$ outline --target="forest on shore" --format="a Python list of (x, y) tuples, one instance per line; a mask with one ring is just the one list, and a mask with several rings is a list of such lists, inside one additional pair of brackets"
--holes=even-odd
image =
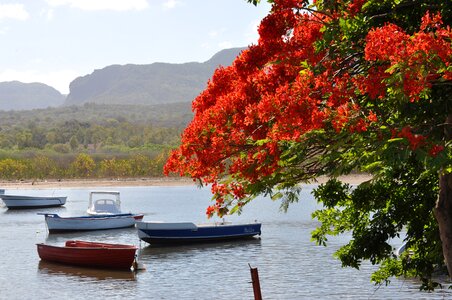
[(108, 105), (91, 103), (80, 106), (73, 106), (22, 111), (0, 111), (0, 180), (52, 179), (75, 178), (113, 178), (156, 177), (163, 175), (163, 167), (170, 151), (179, 145), (181, 132), (192, 117), (189, 103), (179, 103), (164, 105)]

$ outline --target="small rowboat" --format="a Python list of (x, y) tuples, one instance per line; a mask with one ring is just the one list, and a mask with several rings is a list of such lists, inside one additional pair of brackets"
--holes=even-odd
[(189, 222), (178, 222), (174, 223), (160, 222), (145, 222), (141, 221), (137, 223), (138, 235), (141, 240), (151, 244), (181, 244), (199, 242), (222, 241), (228, 240), (249, 238), (261, 234), (261, 223), (234, 224), (227, 222), (219, 222), (207, 224), (196, 224)]
[(93, 242), (74, 240), (67, 240), (64, 247), (44, 244), (42, 243), (37, 244), (37, 250), (41, 260), (65, 264), (81, 266), (114, 269), (130, 269), (134, 263), (137, 247), (133, 245), (114, 244)]

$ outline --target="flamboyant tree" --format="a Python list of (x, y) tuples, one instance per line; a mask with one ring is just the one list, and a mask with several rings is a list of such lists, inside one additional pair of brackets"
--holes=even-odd
[[(231, 66), (217, 69), (206, 88), (193, 102), (194, 118), (183, 133), (181, 146), (173, 152), (166, 165), (166, 172), (178, 172), (184, 176), (189, 176), (203, 184), (211, 184), (215, 204), (207, 209), (207, 215), (240, 212), (245, 204), (261, 194), (280, 200), (285, 210), (292, 201), (298, 201), (300, 183), (312, 182), (321, 175), (331, 177), (329, 181), (315, 190), (314, 195), (324, 207), (313, 214), (322, 224), (312, 235), (320, 244), (325, 244), (329, 235), (352, 231), (352, 240), (336, 253), (344, 265), (358, 268), (363, 259), (382, 266), (372, 279), (379, 283), (393, 275), (416, 275), (428, 281), (434, 270), (445, 265), (452, 275), (452, 70), (452, 2), (431, 0), (319, 0), (273, 0), (270, 14), (262, 20), (259, 29), (259, 41), (240, 54)], [(354, 171), (363, 171), (373, 175), (373, 179), (354, 188), (340, 182), (336, 178)], [(406, 234), (410, 256), (394, 257), (388, 240), (399, 235), (403, 230)], [(260, 1), (247, 0), (255, 4)]]

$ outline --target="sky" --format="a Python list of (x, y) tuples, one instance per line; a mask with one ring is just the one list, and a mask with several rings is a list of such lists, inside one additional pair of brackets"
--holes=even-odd
[(269, 13), (270, 5), (265, 1), (256, 7), (245, 0), (0, 0), (0, 81), (40, 82), (55, 88), (64, 94), (69, 93), (69, 83), (76, 78), (113, 64), (150, 64), (156, 62), (178, 63), (207, 61), (220, 50), (236, 47), (244, 47), (256, 43), (258, 39), (257, 29), (259, 22)]

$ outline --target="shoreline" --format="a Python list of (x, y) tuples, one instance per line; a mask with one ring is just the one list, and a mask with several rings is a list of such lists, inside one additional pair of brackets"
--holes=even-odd
[(163, 177), (161, 178), (131, 178), (109, 179), (106, 178), (102, 179), (64, 179), (58, 180), (54, 179), (44, 180), (32, 180), (10, 181), (0, 181), (0, 189), (40, 189), (63, 188), (73, 188), (96, 187), (122, 187), (145, 186), (180, 186), (195, 185), (192, 179), (184, 178), (167, 178)]
[[(102, 179), (64, 179), (58, 180), (54, 179), (46, 180), (32, 180), (10, 181), (0, 181), (0, 189), (41, 189), (64, 188), (102, 187), (131, 187), (135, 186), (139, 187), (150, 186), (182, 186), (197, 185), (191, 178), (177, 177), (160, 177), (158, 178), (126, 178), (110, 179), (106, 178)], [(359, 184), (372, 178), (370, 175), (364, 174), (354, 174), (350, 175), (339, 177), (340, 180), (349, 184)], [(322, 176), (318, 178), (316, 182), (312, 182), (311, 184), (319, 184), (327, 182), (327, 178)]]

